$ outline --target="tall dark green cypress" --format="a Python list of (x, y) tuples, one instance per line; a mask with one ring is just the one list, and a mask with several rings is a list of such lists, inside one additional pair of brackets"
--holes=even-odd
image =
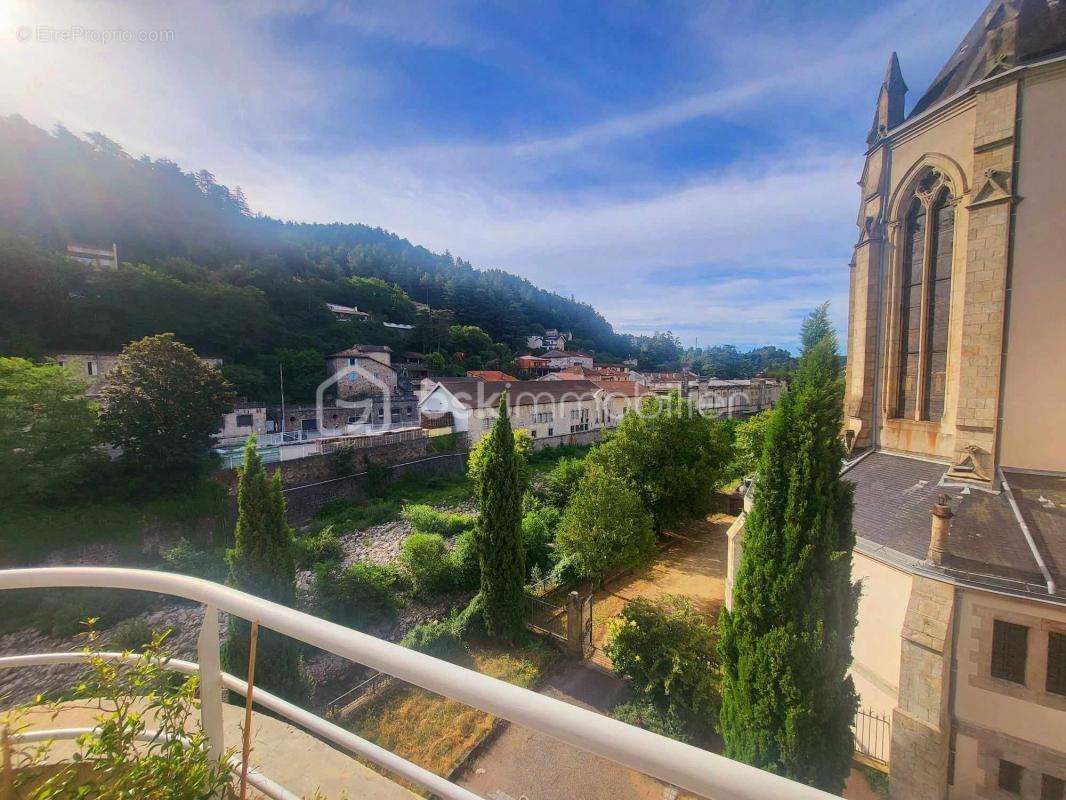
[[(228, 552), (231, 585), (242, 591), (292, 607), (295, 600), (295, 562), (293, 534), (285, 519), (285, 506), (279, 473), (269, 478), (256, 448), (255, 436), (247, 441), (244, 453), (244, 465), (238, 472), (238, 516), (235, 533), (235, 547)], [(290, 638), (260, 627), (257, 646), (256, 683), (270, 691), (292, 699), (301, 699), (306, 692), (297, 644)], [(246, 675), (250, 626), (250, 622), (231, 616), (224, 651), (224, 658), (228, 672), (242, 677)]]
[(732, 612), (723, 611), (719, 623), (719, 653), (722, 666), (722, 703), (719, 726), (728, 756), (837, 794), (841, 791), (850, 768), (853, 745), (851, 727), (858, 700), (848, 671), (857, 612), (858, 586), (851, 583), (852, 549), (854, 545), (852, 486), (839, 476), (844, 452), (841, 438), (843, 395), (834, 336), (827, 335), (805, 352), (790, 390), (781, 398), (770, 424), (754, 490), (754, 505), (748, 517), (742, 557), (734, 588)]
[(500, 398), (497, 419), (489, 435), (485, 457), (485, 467), (479, 490), (478, 554), (481, 567), (481, 595), (487, 632), (494, 637), (511, 640), (523, 629), (526, 613), (524, 552), (521, 537), (522, 469), (515, 451), (513, 430), (509, 419), (506, 392)]

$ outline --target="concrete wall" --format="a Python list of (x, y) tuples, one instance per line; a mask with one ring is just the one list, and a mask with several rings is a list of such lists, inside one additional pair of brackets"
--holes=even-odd
[[(367, 501), (367, 476), (364, 470), (356, 474), (288, 488), (284, 490), (288, 522), (295, 525), (306, 523), (327, 503), (340, 499), (358, 502)], [(389, 475), (391, 481), (412, 474), (426, 476), (437, 474), (461, 475), (465, 473), (468, 453), (459, 452), (439, 455), (426, 456), (417, 460), (393, 465)]]
[(1066, 283), (1064, 221), (1066, 217), (1066, 153), (1063, 148), (1062, 131), (1066, 129), (1066, 67), (1058, 67), (1028, 76), (1022, 87), (1019, 172), (1017, 192), (1023, 200), (1017, 206), (1014, 234), (1011, 303), (1008, 337), (1001, 442), (1001, 463), (1006, 466), (1066, 472), (1066, 425), (1062, 425), (1062, 410), (1066, 395), (1066, 370), (1062, 366), (1066, 350)]
[[(1066, 780), (1066, 697), (1045, 691), (1048, 635), (1051, 631), (1066, 633), (1066, 608), (963, 588), (960, 592), (955, 695), (956, 741), (955, 774), (950, 797), (1010, 797), (997, 787), (999, 760), (1003, 758), (1024, 767), (1022, 798), (1040, 798), (1040, 776), (1046, 773)], [(992, 625), (996, 619), (1029, 626), (1025, 686), (991, 676)]]

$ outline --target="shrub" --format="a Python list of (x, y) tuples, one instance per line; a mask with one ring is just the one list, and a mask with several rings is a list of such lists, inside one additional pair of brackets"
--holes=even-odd
[(472, 529), (463, 531), (456, 538), (450, 556), (456, 588), (467, 589), (477, 588), (480, 583), (480, 565), (476, 540), (476, 531)]
[(341, 561), (345, 555), (342, 543), (335, 533), (333, 525), (328, 525), (316, 533), (296, 537), (294, 544), (295, 546), (297, 565), (302, 569), (308, 569), (320, 562), (334, 562)]
[(534, 570), (541, 572), (549, 572), (554, 565), (556, 557), (553, 545), (560, 516), (559, 511), (551, 505), (535, 504), (522, 517), (522, 534), (527, 570), (527, 574), (532, 574)]
[[(57, 758), (49, 755), (51, 744), (30, 748), (17, 755), (14, 795), (32, 800), (58, 800), (62, 798), (94, 798), (98, 800), (116, 800), (120, 798), (150, 798), (154, 800), (172, 800), (226, 796), (232, 778), (226, 765), (210, 758), (206, 736), (197, 723), (197, 676), (179, 678), (164, 665), (169, 655), (163, 648), (164, 635), (156, 635), (148, 645), (142, 657), (124, 669), (115, 669), (113, 662), (100, 658), (90, 658), (88, 674), (76, 684), (75, 698), (102, 708), (93, 730), (77, 738), (74, 753)], [(86, 651), (95, 650), (96, 637), (91, 633)], [(146, 741), (149, 724), (158, 733)], [(144, 704), (137, 714), (129, 711), (136, 703)]]
[(682, 742), (693, 743), (693, 738), (689, 729), (674, 709), (661, 707), (647, 699), (640, 699), (618, 705), (610, 712), (614, 718), (626, 723)]
[(111, 646), (123, 651), (141, 652), (153, 641), (154, 633), (149, 623), (144, 618), (130, 618), (119, 623), (112, 629), (108, 638)]
[(639, 564), (654, 553), (655, 540), (651, 517), (642, 504), (640, 498), (622, 479), (597, 468), (590, 468), (562, 516), (556, 542), (560, 558), (569, 558), (577, 575), (598, 583), (602, 581), (611, 569)]
[(585, 462), (583, 458), (576, 458), (564, 457), (543, 477), (542, 492), (545, 500), (560, 511), (565, 507), (577, 489), (579, 484), (585, 473)]
[(183, 537), (178, 541), (174, 547), (164, 552), (163, 557), (167, 569), (182, 574), (197, 577), (216, 582), (224, 582), (228, 575), (228, 567), (225, 560), (225, 554), (224, 549), (204, 550), (194, 547), (190, 541)]
[[(155, 601), (157, 595), (136, 591), (119, 591), (91, 588), (86, 589), (40, 590), (36, 605), (25, 619), (27, 624), (46, 634), (62, 638), (70, 637), (85, 631), (85, 620), (92, 618), (100, 628), (112, 627), (123, 620), (142, 613)], [(25, 590), (29, 593), (35, 593), (39, 590)]]
[(452, 589), (455, 584), (450, 553), (443, 537), (437, 534), (413, 533), (403, 542), (399, 560), (411, 579), (415, 593), (424, 598)]
[(488, 635), (485, 623), (485, 609), (483, 597), (480, 592), (474, 596), (470, 602), (452, 621), (452, 630), (456, 638), (463, 643), (483, 639)]
[(393, 619), (397, 608), (402, 604), (402, 593), (405, 586), (403, 578), (394, 568), (366, 562), (358, 562), (347, 567), (342, 567), (336, 563), (323, 562), (315, 566), (313, 583), (315, 601), (320, 611), (333, 620), (361, 629), (373, 627)]
[(433, 656), (447, 659), (464, 649), (462, 643), (455, 633), (452, 621), (433, 621), (418, 625), (410, 630), (403, 638), (400, 643), (404, 646)]
[(428, 505), (420, 504), (413, 504), (403, 507), (403, 516), (411, 525), (415, 532), (426, 534), (435, 534), (447, 538), (452, 538), (476, 524), (476, 516), (468, 514), (442, 512)]
[(331, 525), (342, 531), (351, 530), (359, 530), (395, 519), (399, 510), (398, 505), (394, 501), (377, 499), (364, 504), (338, 499), (323, 506), (316, 515), (316, 524)]
[(697, 611), (688, 599), (680, 596), (669, 596), (656, 600), (640, 598), (629, 601), (616, 621), (604, 647), (618, 675), (629, 680), (639, 695), (674, 713), (688, 724), (701, 728), (712, 723), (718, 703), (717, 682), (718, 667), (714, 631), (705, 615)]

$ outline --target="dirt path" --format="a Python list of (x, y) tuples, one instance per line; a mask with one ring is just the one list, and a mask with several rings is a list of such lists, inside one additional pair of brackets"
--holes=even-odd
[(735, 518), (724, 514), (715, 514), (704, 520), (690, 523), (681, 532), (666, 534), (672, 541), (648, 567), (611, 582), (594, 594), (592, 643), (597, 647), (596, 661), (609, 668), (611, 664), (600, 651), (609, 628), (610, 621), (619, 614), (628, 601), (638, 597), (655, 598), (673, 594), (687, 596), (698, 609), (715, 618), (724, 601), (727, 543), (726, 533)]
[[(507, 725), (485, 750), (469, 765), (458, 782), (490, 800), (510, 800), (524, 797), (533, 800), (655, 800), (678, 797), (677, 791), (654, 779), (592, 755), (540, 733), (517, 725)], [(727, 548), (726, 532), (734, 517), (716, 515), (689, 525), (681, 532), (670, 535), (672, 541), (647, 568), (615, 580), (594, 594), (593, 641), (601, 646), (611, 620), (634, 597), (656, 598), (670, 593), (688, 596), (699, 610), (715, 616), (723, 601)], [(569, 662), (550, 678), (541, 690), (546, 695), (606, 714), (629, 695), (624, 683), (596, 665)], [(599, 651), (595, 662), (610, 667)]]

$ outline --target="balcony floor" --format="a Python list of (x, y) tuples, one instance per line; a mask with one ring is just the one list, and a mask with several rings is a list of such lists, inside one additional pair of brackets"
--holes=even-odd
[[(254, 712), (251, 764), (264, 775), (300, 797), (313, 798), (317, 790), (325, 800), (416, 800), (417, 796), (343, 752), (278, 719)], [(93, 727), (100, 712), (79, 701), (61, 704), (59, 714), (54, 716), (52, 710), (41, 707), (30, 709), (22, 720), (30, 730)], [(244, 707), (225, 704), (223, 708), (225, 743), (227, 748), (240, 748)], [(52, 748), (50, 762), (72, 755), (76, 746), (72, 741), (56, 741)]]

